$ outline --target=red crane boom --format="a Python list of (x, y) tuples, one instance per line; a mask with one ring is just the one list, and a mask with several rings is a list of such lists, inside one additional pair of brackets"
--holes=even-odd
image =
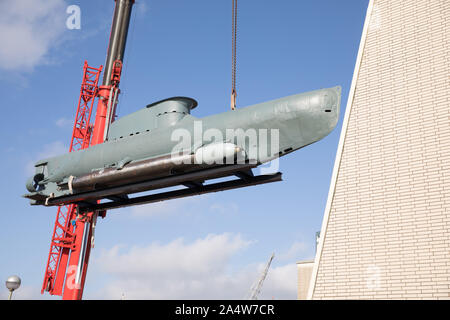
[[(87, 148), (91, 145), (103, 143), (107, 136), (109, 124), (114, 121), (117, 99), (120, 92), (119, 87), (126, 41), (129, 25), (132, 6), (135, 0), (115, 0), (115, 7), (102, 85), (98, 86), (99, 77), (103, 66), (97, 69), (88, 66), (87, 62), (84, 63), (83, 72), (83, 78), (75, 121), (69, 152)], [(64, 300), (78, 300), (82, 298), (91, 248), (93, 244), (93, 234), (97, 217), (106, 215), (105, 211), (87, 213), (82, 215), (78, 214), (76, 205), (59, 206), (58, 209), (41, 293), (47, 291), (52, 295), (62, 295)], [(94, 125), (89, 124), (96, 96), (99, 98)]]
[[(44, 280), (41, 292), (47, 291), (53, 295), (61, 295), (70, 251), (75, 249), (74, 242), (75, 235), (73, 232), (74, 227), (71, 222), (76, 216), (76, 205), (58, 206), (56, 218)], [(88, 66), (85, 60), (83, 68), (83, 77), (73, 131), (69, 148), (69, 152), (80, 150), (89, 147), (92, 128), (89, 124), (92, 112), (94, 101), (98, 91), (98, 82), (102, 67), (97, 69)]]

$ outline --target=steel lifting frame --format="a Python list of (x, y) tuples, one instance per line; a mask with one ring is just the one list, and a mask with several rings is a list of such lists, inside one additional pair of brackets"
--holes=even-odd
[[(74, 225), (72, 223), (76, 217), (76, 205), (71, 204), (66, 206), (59, 206), (57, 212), (46, 269), (44, 280), (41, 292), (47, 291), (52, 295), (62, 295), (65, 279), (68, 260), (71, 251), (76, 250), (75, 241)], [(83, 68), (83, 77), (73, 131), (69, 151), (70, 152), (88, 148), (90, 144), (92, 129), (90, 122), (94, 102), (98, 92), (98, 83), (102, 67), (97, 68), (89, 67), (85, 60)]]

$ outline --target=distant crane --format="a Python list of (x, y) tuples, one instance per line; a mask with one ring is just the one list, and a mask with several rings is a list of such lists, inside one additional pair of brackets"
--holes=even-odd
[(271, 256), (269, 259), (263, 272), (258, 280), (252, 287), (248, 295), (248, 300), (257, 300), (262, 287), (265, 280), (271, 264), (275, 254), (273, 252)]

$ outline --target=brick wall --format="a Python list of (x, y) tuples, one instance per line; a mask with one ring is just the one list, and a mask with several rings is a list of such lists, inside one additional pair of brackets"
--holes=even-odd
[(297, 296), (298, 300), (306, 300), (308, 291), (309, 285), (311, 278), (314, 261), (310, 260), (312, 261), (306, 261), (298, 262), (297, 265)]
[(348, 105), (334, 172), (335, 179), (332, 183), (323, 225), (321, 241), (316, 259), (309, 294), (312, 299), (331, 298), (370, 299), (385, 298), (450, 298), (450, 46), (450, 0), (372, 0), (368, 17), (368, 26), (353, 98)]

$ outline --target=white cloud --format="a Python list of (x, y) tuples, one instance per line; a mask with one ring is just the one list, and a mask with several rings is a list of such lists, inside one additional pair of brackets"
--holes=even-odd
[(269, 271), (259, 298), (262, 299), (296, 299), (297, 289), (297, 268), (296, 264), (289, 264), (278, 267), (275, 267), (270, 269)]
[(60, 127), (61, 128), (65, 128), (70, 127), (68, 128), (73, 128), (74, 122), (74, 120), (73, 119), (69, 119), (62, 117), (64, 118), (60, 118), (55, 122), (56, 126)]
[(38, 159), (42, 159), (51, 157), (63, 154), (68, 152), (68, 146), (61, 141), (54, 141), (54, 142), (44, 145), (42, 149), (37, 156)]
[(135, 4), (136, 9), (135, 10), (141, 15), (145, 15), (147, 13), (148, 9), (148, 5), (145, 1), (141, 0), (142, 1), (137, 1)]
[(301, 256), (309, 249), (309, 245), (307, 243), (301, 242), (294, 242), (291, 246), (286, 252), (282, 252), (282, 253), (278, 255), (278, 259), (283, 261), (296, 260)]
[(130, 209), (132, 217), (141, 218), (166, 217), (173, 214), (190, 214), (201, 209), (195, 209), (195, 205), (201, 203), (208, 195), (202, 195), (188, 198), (183, 198), (160, 202), (153, 203), (145, 205), (141, 205), (133, 207)]
[[(239, 212), (239, 206), (233, 202), (225, 202), (215, 201), (213, 196), (207, 194), (190, 197), (171, 200), (136, 206), (129, 209), (132, 217), (140, 218), (168, 217), (175, 214), (178, 215), (182, 214), (187, 215), (194, 215), (199, 213), (218, 214), (235, 214)], [(208, 203), (212, 200), (212, 203)]]
[(213, 196), (207, 194), (191, 197), (176, 199), (137, 206), (130, 208), (131, 216), (135, 218), (145, 218), (168, 217), (174, 215), (178, 215), (182, 214), (187, 215), (194, 215), (199, 213), (216, 214), (235, 214), (239, 212), (239, 206), (233, 202), (224, 202), (216, 201)]
[(33, 157), (33, 160), (28, 161), (26, 165), (26, 172), (27, 176), (31, 176), (35, 172), (34, 168), (34, 164), (38, 161), (47, 158), (64, 154), (68, 152), (68, 146), (63, 143), (64, 142), (59, 141), (55, 141), (55, 142), (50, 143), (43, 146), (41, 150), (37, 155)]
[(67, 16), (65, 12), (67, 4), (62, 0), (16, 0), (12, 1), (0, 1), (0, 69), (12, 71), (32, 71), (35, 66), (45, 63), (49, 50), (54, 47), (65, 30), (65, 20)]
[[(240, 236), (227, 233), (218, 235), (211, 234), (206, 237), (189, 243), (182, 239), (177, 239), (166, 244), (154, 243), (145, 247), (133, 247), (128, 249), (122, 246), (116, 246), (101, 253), (93, 264), (97, 270), (93, 271), (108, 276), (108, 283), (105, 287), (88, 298), (120, 299), (123, 293), (127, 299), (243, 299), (248, 293), (252, 285), (258, 278), (264, 268), (265, 262), (245, 266), (238, 270), (231, 271), (233, 256), (247, 248), (253, 242), (245, 240)], [(296, 285), (295, 264), (279, 267), (271, 268), (265, 285), (267, 290), (263, 288), (260, 298), (295, 299)]]
[(227, 203), (221, 202), (215, 202), (210, 205), (209, 210), (217, 213), (224, 214), (230, 214), (237, 213), (239, 210), (239, 208), (237, 204), (232, 202)]
[[(12, 296), (12, 300), (35, 300), (48, 299), (48, 295), (45, 296), (40, 294), (40, 289), (36, 288), (36, 287), (24, 285), (22, 284), (18, 289), (14, 291)], [(9, 291), (8, 291), (3, 287), (1, 291), (0, 292), (0, 300), (3, 300), (8, 299), (9, 293)]]

